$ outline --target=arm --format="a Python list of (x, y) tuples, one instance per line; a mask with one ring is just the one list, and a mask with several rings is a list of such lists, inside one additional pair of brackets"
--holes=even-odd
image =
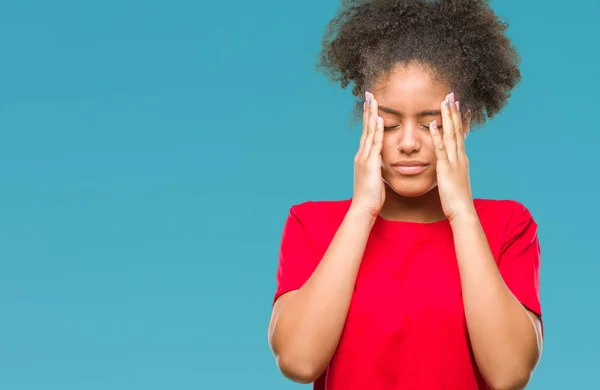
[(312, 383), (325, 371), (337, 346), (346, 318), (358, 271), (374, 219), (371, 215), (355, 211), (351, 209), (346, 215), (323, 258), (308, 281), (298, 290), (284, 294), (275, 302), (269, 326), (269, 342), (279, 368), (286, 377), (300, 383)]
[(429, 125), (437, 159), (438, 188), (443, 209), (451, 224), (461, 281), (467, 326), (475, 359), (481, 373), (493, 390), (521, 389), (526, 386), (540, 357), (542, 346), (540, 322), (536, 315), (526, 309), (515, 296), (512, 291), (533, 308), (539, 310), (538, 298), (531, 298), (531, 291), (537, 284), (537, 264), (539, 257), (535, 225), (528, 215), (520, 215), (520, 223), (514, 229), (497, 266), (474, 207), (470, 186), (469, 165), (464, 142), (470, 123), (470, 113), (467, 109), (465, 125), (463, 127), (462, 114), (452, 92), (441, 105), (443, 125), (443, 137), (437, 126), (436, 120)]
[(469, 335), (477, 364), (483, 376), (493, 389), (523, 389), (527, 384), (540, 357), (542, 348), (541, 325), (537, 315), (523, 307), (506, 285), (490, 250), (487, 240), (477, 215), (473, 212), (453, 219), (451, 223), (462, 284), (465, 313)]
[[(269, 327), (269, 342), (279, 368), (285, 376), (297, 382), (308, 383), (316, 381), (326, 369), (337, 347), (346, 319), (359, 268), (371, 229), (384, 202), (385, 190), (381, 174), (381, 152), (383, 137), (383, 121), (378, 115), (377, 104), (372, 95), (367, 93), (363, 116), (363, 128), (359, 149), (354, 158), (354, 187), (352, 204), (322, 259), (311, 274), (302, 278), (307, 280), (300, 288), (279, 297), (274, 306)], [(288, 257), (279, 264), (292, 263), (286, 272), (287, 278), (307, 272), (305, 268), (295, 266), (309, 260), (299, 245), (301, 237), (288, 237), (284, 243)]]

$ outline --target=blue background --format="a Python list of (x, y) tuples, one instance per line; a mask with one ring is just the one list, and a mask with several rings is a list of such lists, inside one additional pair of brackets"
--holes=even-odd
[[(348, 198), (352, 193), (352, 158), (360, 132), (348, 125), (353, 102), (350, 92), (329, 84), (314, 68), (323, 28), (336, 11), (337, 1), (310, 0), (294, 3), (271, 0), (223, 2), (106, 0), (93, 2), (24, 0), (0, 4), (0, 388), (9, 390), (256, 389), (290, 389), (300, 387), (279, 375), (267, 345), (267, 332), (281, 230), (290, 205), (307, 200)], [(524, 2), (496, 2), (492, 6), (511, 23), (509, 31), (522, 56), (523, 80), (504, 112), (468, 138), (475, 197), (515, 198), (529, 207), (539, 223), (543, 254), (542, 289), (546, 328), (545, 354), (529, 389), (579, 389), (597, 385), (599, 324), (597, 179), (600, 160), (598, 51), (600, 6), (597, 0), (581, 0), (566, 7), (564, 2), (539, 0)]]

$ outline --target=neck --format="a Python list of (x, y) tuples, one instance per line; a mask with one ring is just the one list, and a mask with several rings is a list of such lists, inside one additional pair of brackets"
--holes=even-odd
[(405, 197), (400, 195), (393, 191), (390, 187), (386, 185), (386, 197), (385, 202), (380, 212), (380, 216), (386, 220), (412, 222), (425, 223), (430, 223), (440, 221), (446, 219), (442, 209), (439, 193), (437, 187), (422, 195), (417, 197)]

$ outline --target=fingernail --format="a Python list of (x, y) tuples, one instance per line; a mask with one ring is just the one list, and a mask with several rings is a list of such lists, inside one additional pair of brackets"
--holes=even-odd
[(437, 120), (433, 120), (435, 121), (431, 122), (431, 126), (434, 130), (438, 130), (437, 124)]
[(456, 107), (459, 112), (460, 110), (460, 105), (459, 101), (456, 101)]
[(372, 96), (367, 90), (365, 93), (365, 97), (367, 102), (369, 105), (371, 104)]
[(379, 116), (377, 118), (377, 122), (378, 124), (382, 124), (383, 123), (383, 119)]
[(453, 91), (452, 94), (451, 92), (448, 98), (450, 102), (454, 103), (455, 102), (455, 98), (454, 93)]

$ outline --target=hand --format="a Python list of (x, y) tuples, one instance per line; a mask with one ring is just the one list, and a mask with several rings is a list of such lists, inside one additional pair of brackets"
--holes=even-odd
[(381, 173), (382, 160), (381, 153), (383, 138), (383, 120), (378, 115), (377, 103), (372, 94), (365, 92), (366, 101), (363, 106), (363, 129), (359, 148), (354, 160), (354, 189), (351, 208), (369, 213), (370, 216), (377, 217), (385, 200), (385, 189)]
[(437, 161), (437, 180), (443, 211), (447, 218), (451, 221), (457, 217), (466, 213), (475, 213), (470, 183), (469, 170), (469, 163), (465, 149), (465, 142), (466, 135), (459, 108), (459, 103), (454, 101), (454, 94), (450, 93), (441, 104), (443, 127), (443, 138), (437, 126), (437, 121), (433, 121), (430, 125), (430, 131), (434, 144)]

